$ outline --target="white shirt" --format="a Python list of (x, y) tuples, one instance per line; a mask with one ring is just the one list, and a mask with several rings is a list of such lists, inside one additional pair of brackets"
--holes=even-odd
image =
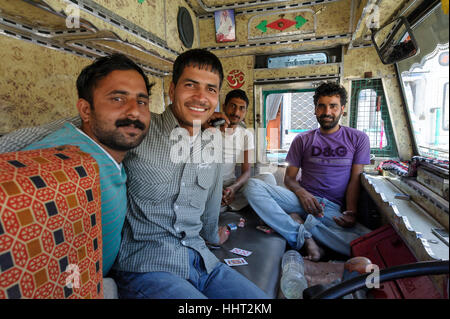
[(232, 130), (227, 128), (225, 133), (222, 132), (223, 138), (224, 166), (223, 177), (224, 183), (232, 179), (236, 180), (235, 172), (235, 168), (236, 164), (240, 164), (244, 163), (244, 151), (253, 150), (254, 148), (253, 134), (249, 130), (245, 129), (240, 126), (237, 126), (232, 134), (228, 134)]

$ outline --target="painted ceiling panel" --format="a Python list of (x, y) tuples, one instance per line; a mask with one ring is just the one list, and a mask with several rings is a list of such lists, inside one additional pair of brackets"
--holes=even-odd
[(356, 45), (371, 42), (370, 37), (371, 33), (370, 28), (383, 26), (384, 24), (401, 15), (405, 15), (405, 13), (410, 11), (423, 1), (409, 0), (382, 0), (378, 1), (368, 0), (363, 0), (357, 5), (356, 12), (355, 27), (352, 39)]
[[(351, 36), (349, 36), (351, 21), (351, 0), (345, 0), (341, 1), (334, 1), (312, 6), (311, 5), (300, 8), (289, 9), (285, 9), (274, 11), (254, 11), (250, 13), (236, 15), (236, 41), (227, 43), (216, 43), (215, 38), (214, 17), (203, 18), (198, 20), (200, 32), (200, 47), (212, 48), (210, 47), (238, 46), (242, 47), (238, 51), (248, 51), (246, 45), (254, 46), (260, 43), (271, 43), (275, 41), (285, 41), (281, 45), (271, 44), (270, 49), (274, 51), (284, 50), (285, 48), (292, 49), (293, 44), (287, 43), (288, 40), (296, 40), (314, 38), (324, 39), (328, 36), (339, 37), (345, 36), (349, 42)], [(310, 44), (305, 42), (303, 46), (305, 50)], [(249, 51), (261, 50), (254, 47)], [(338, 19), (334, 18), (337, 16), (341, 17)]]
[(210, 7), (218, 7), (226, 5), (244, 5), (249, 7), (251, 6), (255, 7), (255, 2), (258, 3), (256, 6), (267, 5), (267, 3), (272, 4), (276, 4), (292, 2), (301, 2), (301, 1), (279, 0), (275, 0), (253, 1), (249, 1), (221, 0), (192, 0), (199, 3), (202, 2), (205, 6)]
[(329, 2), (341, 1), (350, 2), (353, 0), (313, 0), (309, 1), (281, 0), (259, 0), (243, 1), (223, 0), (225, 1), (217, 0), (185, 0), (193, 9), (197, 15), (202, 15), (211, 14), (215, 11), (226, 9), (234, 9), (238, 12), (249, 10), (275, 10), (305, 7), (305, 5), (310, 6), (316, 4), (325, 4)]

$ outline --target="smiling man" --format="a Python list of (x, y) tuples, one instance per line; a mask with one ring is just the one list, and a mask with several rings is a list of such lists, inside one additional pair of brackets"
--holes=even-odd
[(256, 179), (250, 179), (244, 192), (251, 206), (266, 223), (283, 236), (294, 249), (306, 248), (306, 258), (315, 261), (320, 260), (323, 250), (317, 245), (316, 241), (344, 255), (350, 255), (350, 242), (370, 231), (356, 222), (360, 183), (359, 177), (363, 170), (363, 166), (370, 163), (370, 145), (368, 136), (363, 132), (338, 124), (347, 102), (347, 91), (337, 83), (323, 83), (316, 89), (314, 97), (315, 113), (320, 128), (297, 135), (291, 144), (286, 160), (288, 164), (284, 181), (287, 188), (265, 184)]
[(99, 166), (100, 176), (102, 224), (103, 262), (103, 277), (107, 275), (113, 264), (119, 250), (121, 239), (121, 231), (127, 210), (126, 183), (127, 176), (121, 163), (127, 151), (139, 145), (148, 132), (150, 120), (149, 99), (150, 90), (152, 86), (143, 72), (135, 63), (123, 55), (118, 54), (98, 59), (92, 64), (83, 69), (77, 80), (78, 99), (77, 106), (82, 122), (80, 130), (67, 121), (64, 126), (43, 139), (28, 146), (25, 150), (53, 147), (63, 145), (72, 145), (79, 146), (82, 151), (89, 153), (94, 157)]
[[(238, 192), (241, 188), (248, 180), (251, 174), (249, 153), (253, 151), (254, 147), (253, 142), (253, 137), (250, 132), (242, 127), (241, 123), (245, 118), (247, 111), (249, 100), (245, 92), (239, 89), (235, 89), (227, 93), (224, 105), (223, 110), (230, 122), (225, 130), (223, 125), (221, 129), (223, 131), (224, 141), (224, 182), (222, 201), (222, 206), (227, 206), (233, 210), (239, 210), (248, 204), (243, 195)], [(236, 179), (235, 170), (236, 163), (241, 163), (241, 175)]]
[[(207, 144), (196, 131), (194, 126), (204, 124), (213, 113), (218, 103), (219, 93), (223, 78), (223, 72), (220, 60), (213, 54), (205, 50), (195, 49), (184, 52), (175, 60), (169, 94), (172, 104), (161, 114), (153, 114), (149, 133), (140, 146), (130, 152), (124, 160), (128, 176), (129, 208), (124, 226), (123, 239), (118, 257), (111, 273), (118, 285), (120, 298), (200, 299), (205, 298), (267, 298), (266, 294), (243, 276), (218, 260), (208, 248), (206, 242), (218, 244), (223, 243), (228, 237), (225, 227), (219, 228), (218, 221), (222, 190), (222, 164), (191, 161), (196, 152), (202, 152)], [(170, 139), (173, 130), (184, 130), (191, 140), (190, 152), (184, 157), (175, 161), (171, 160), (171, 151), (178, 141)], [(195, 143), (200, 144), (200, 148), (193, 147)]]
[[(242, 191), (251, 175), (251, 163), (254, 163), (254, 145), (252, 132), (242, 127), (243, 122), (247, 112), (249, 100), (244, 90), (236, 89), (227, 93), (223, 107), (223, 111), (230, 122), (228, 125), (222, 125), (221, 129), (223, 136), (224, 170), (223, 175), (223, 188), (222, 205), (221, 212), (227, 209), (238, 211), (247, 206), (248, 203)], [(269, 173), (264, 173), (254, 177), (269, 183), (276, 185), (275, 177)], [(240, 164), (240, 176), (236, 176), (235, 169), (237, 164)]]

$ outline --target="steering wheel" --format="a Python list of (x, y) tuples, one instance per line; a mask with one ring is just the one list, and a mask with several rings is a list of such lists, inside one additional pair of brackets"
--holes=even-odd
[[(420, 262), (395, 266), (380, 270), (380, 274), (379, 283), (383, 282), (403, 278), (427, 275), (434, 275), (449, 274), (449, 260), (444, 261), (432, 261)], [(341, 283), (326, 290), (318, 293), (312, 296), (311, 299), (333, 299), (340, 298), (361, 288), (365, 288), (366, 278), (372, 273), (366, 273)]]

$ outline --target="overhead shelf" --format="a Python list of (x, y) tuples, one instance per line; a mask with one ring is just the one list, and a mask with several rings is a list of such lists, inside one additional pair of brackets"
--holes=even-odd
[[(37, 44), (45, 45), (50, 48), (74, 53), (91, 58), (107, 55), (113, 53), (121, 53), (126, 55), (142, 66), (146, 72), (159, 77), (165, 76), (171, 73), (173, 62), (171, 58), (164, 57), (155, 50), (145, 48), (141, 45), (124, 40), (113, 31), (109, 30), (100, 30), (93, 24), (85, 19), (80, 19), (79, 28), (69, 28), (66, 23), (67, 15), (63, 12), (58, 12), (51, 7), (43, 0), (2, 0), (0, 15), (0, 32), (6, 35), (14, 36), (19, 39), (31, 41)], [(114, 24), (115, 29), (121, 27)]]

